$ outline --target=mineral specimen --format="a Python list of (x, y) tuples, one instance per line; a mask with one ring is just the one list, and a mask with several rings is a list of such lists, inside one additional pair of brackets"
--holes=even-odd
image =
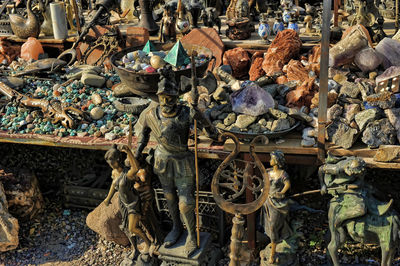
[(373, 48), (368, 47), (358, 52), (355, 57), (354, 62), (363, 72), (369, 72), (374, 70), (382, 63), (382, 59), (378, 54)]
[(235, 125), (236, 126), (241, 129), (245, 129), (251, 124), (255, 122), (257, 118), (256, 116), (246, 115), (239, 115), (236, 120)]
[(391, 66), (400, 66), (400, 43), (399, 41), (388, 38), (384, 38), (383, 40), (379, 42), (375, 49), (382, 57), (383, 61), (383, 65), (386, 69), (387, 68)]
[(268, 112), (268, 109), (274, 107), (275, 103), (271, 95), (256, 84), (252, 82), (246, 82), (242, 84), (241, 89), (232, 93), (230, 97), (233, 111), (239, 113), (248, 114), (246, 115), (256, 116), (264, 114)]
[(353, 145), (357, 138), (358, 131), (341, 122), (337, 121), (335, 121), (327, 127), (327, 132), (329, 140), (331, 140), (335, 145), (348, 149)]
[(369, 122), (370, 122), (374, 121), (380, 117), (380, 113), (378, 109), (377, 108), (373, 108), (361, 112), (355, 115), (355, 120), (360, 130), (363, 131)]
[(265, 72), (267, 76), (272, 76), (278, 73), (281, 73), (284, 65), (290, 61), (290, 60), (298, 55), (302, 46), (302, 43), (296, 31), (288, 29), (283, 31), (279, 32), (271, 44), (264, 58), (263, 62), (262, 67)]
[(363, 131), (362, 141), (366, 144), (371, 148), (376, 148), (382, 145), (392, 145), (396, 143), (397, 134), (395, 128), (390, 124), (389, 119), (386, 118), (371, 122), (367, 126), (364, 132)]
[(250, 76), (249, 80), (254, 81), (255, 81), (259, 78), (265, 75), (265, 72), (262, 67), (263, 61), (264, 60), (262, 57), (258, 57), (254, 59), (251, 65), (249, 72), (249, 76)]
[(247, 76), (250, 66), (250, 59), (248, 54), (243, 48), (239, 47), (238, 48), (232, 49), (225, 52), (223, 56), (223, 64), (226, 65), (230, 65), (232, 69), (232, 74), (234, 78), (240, 79)]

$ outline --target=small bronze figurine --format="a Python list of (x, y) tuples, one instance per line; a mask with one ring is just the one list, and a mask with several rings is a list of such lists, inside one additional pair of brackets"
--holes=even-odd
[(264, 204), (265, 216), (264, 224), (265, 232), (269, 237), (271, 241), (271, 249), (270, 256), (267, 263), (273, 264), (275, 261), (276, 249), (277, 243), (289, 238), (292, 234), (292, 230), (289, 223), (289, 209), (288, 198), (285, 197), (285, 193), (290, 189), (291, 184), (287, 172), (283, 169), (285, 166), (285, 161), (284, 154), (280, 151), (275, 151), (270, 153), (270, 165), (273, 167), (266, 170), (269, 177), (270, 183), (269, 195), (268, 198)]
[(346, 241), (346, 231), (353, 240), (361, 243), (376, 244), (380, 245), (382, 254), (382, 258), (381, 265), (387, 266), (392, 265), (395, 252), (400, 242), (400, 220), (398, 215), (392, 208), (393, 199), (388, 203), (382, 203), (373, 196), (377, 193), (371, 187), (364, 184), (364, 178), (366, 170), (366, 165), (365, 161), (357, 157), (344, 157), (340, 158), (331, 156), (328, 152), (328, 157), (325, 164), (319, 168), (319, 177), (321, 185), (321, 193), (326, 194), (327, 192), (333, 196), (329, 204), (329, 209), (328, 216), (331, 239), (328, 245), (328, 253), (333, 265), (338, 266), (339, 260), (337, 250)]
[[(133, 238), (133, 234), (138, 236), (143, 239), (145, 246), (142, 255), (144, 260), (148, 260), (150, 253), (150, 247), (152, 243), (140, 226), (139, 223), (142, 217), (142, 208), (140, 196), (137, 190), (140, 186), (140, 183), (143, 182), (144, 172), (143, 174), (144, 169), (139, 169), (139, 163), (134, 157), (130, 149), (126, 146), (114, 146), (106, 152), (105, 159), (112, 169), (112, 177), (113, 181), (107, 197), (103, 202), (108, 205), (115, 192), (119, 191), (119, 203), (122, 219), (121, 230), (127, 235), (131, 242), (132, 246), (132, 250), (131, 259), (135, 258), (137, 250), (136, 242)], [(127, 154), (131, 167), (129, 169), (124, 167), (124, 153)]]
[(163, 188), (164, 194), (167, 201), (168, 209), (173, 222), (173, 228), (166, 237), (163, 244), (166, 248), (171, 247), (178, 241), (183, 232), (183, 225), (179, 216), (181, 216), (186, 226), (188, 233), (184, 248), (184, 254), (188, 257), (197, 249), (195, 227), (195, 214), (194, 209), (195, 171), (194, 156), (192, 152), (188, 150), (188, 141), (190, 128), (195, 118), (211, 137), (217, 134), (215, 129), (196, 107), (188, 107), (178, 103), (179, 91), (178, 86), (175, 81), (175, 75), (171, 68), (168, 67), (163, 70), (157, 93), (159, 104), (142, 113), (139, 120), (143, 119), (142, 128), (138, 133), (138, 146), (135, 155), (136, 158), (140, 158), (143, 150), (147, 144), (151, 133), (158, 143), (154, 153), (154, 162), (153, 167), (154, 173), (158, 175)]
[(164, 12), (161, 21), (159, 36), (159, 41), (163, 43), (170, 41), (175, 42), (176, 40), (176, 20), (174, 12), (175, 11), (173, 5), (169, 5), (167, 3), (164, 7)]

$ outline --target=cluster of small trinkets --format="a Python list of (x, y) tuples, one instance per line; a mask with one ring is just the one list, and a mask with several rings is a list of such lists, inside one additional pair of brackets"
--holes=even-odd
[[(142, 50), (138, 50), (130, 52), (123, 56), (122, 61), (117, 62), (120, 68), (123, 68), (141, 73), (152, 73), (159, 72), (167, 65), (171, 65), (174, 71), (188, 69), (191, 67), (190, 59), (186, 51), (182, 45), (179, 40), (168, 52), (162, 51), (158, 51), (150, 41), (148, 41)], [(207, 62), (207, 56), (203, 54), (199, 54), (195, 59), (196, 66), (202, 65)]]
[(37, 80), (27, 79), (26, 84), (20, 92), (26, 95), (32, 94), (33, 97), (52, 101), (59, 101), (63, 104), (70, 105), (80, 110), (89, 112), (92, 121), (83, 121), (74, 129), (69, 129), (64, 127), (59, 123), (54, 124), (37, 110), (32, 111), (28, 108), (16, 104), (12, 102), (8, 103), (6, 108), (0, 111), (0, 129), (13, 133), (26, 133), (49, 134), (60, 136), (79, 136), (81, 137), (89, 135), (98, 137), (105, 136), (109, 139), (114, 139), (118, 137), (123, 136), (128, 132), (129, 114), (118, 112), (112, 103), (115, 99), (111, 88), (115, 84), (120, 82), (119, 76), (113, 74), (104, 74), (104, 78), (108, 80), (102, 89), (86, 85), (80, 81), (76, 80), (65, 86), (59, 85), (63, 82), (59, 76), (55, 75), (51, 76), (54, 81), (44, 80)]

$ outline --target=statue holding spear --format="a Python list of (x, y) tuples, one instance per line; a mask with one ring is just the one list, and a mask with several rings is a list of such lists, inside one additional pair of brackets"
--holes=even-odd
[[(195, 104), (189, 107), (178, 103), (178, 98), (180, 93), (178, 85), (175, 80), (174, 72), (169, 68), (165, 68), (159, 83), (157, 92), (159, 103), (141, 114), (143, 117), (142, 127), (138, 134), (138, 146), (135, 155), (138, 159), (140, 157), (149, 140), (151, 133), (158, 144), (154, 152), (154, 162), (153, 169), (155, 174), (159, 177), (167, 203), (168, 208), (173, 224), (172, 230), (169, 232), (164, 240), (164, 246), (167, 248), (172, 247), (179, 239), (183, 232), (183, 226), (180, 216), (186, 226), (188, 233), (184, 248), (184, 254), (189, 258), (198, 247), (195, 224), (195, 201), (194, 197), (196, 168), (195, 163), (195, 156), (188, 148), (188, 142), (191, 124), (192, 126), (196, 119), (196, 129), (198, 125), (205, 130), (208, 136), (216, 138), (218, 133), (212, 125), (197, 108)], [(192, 88), (195, 95), (196, 88)]]

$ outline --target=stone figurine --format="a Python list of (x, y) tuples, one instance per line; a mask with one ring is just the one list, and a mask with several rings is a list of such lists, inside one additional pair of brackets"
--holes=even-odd
[(388, 203), (381, 202), (374, 196), (378, 194), (373, 188), (363, 183), (366, 170), (366, 165), (365, 161), (357, 157), (335, 157), (328, 154), (325, 164), (319, 168), (319, 178), (321, 185), (321, 193), (324, 194), (328, 193), (333, 196), (329, 204), (329, 209), (328, 216), (331, 239), (328, 245), (327, 252), (334, 266), (339, 266), (338, 248), (345, 243), (346, 237), (346, 232), (354, 241), (364, 243), (380, 245), (382, 254), (381, 266), (391, 266), (396, 249), (400, 242), (400, 220), (398, 215), (392, 208), (393, 199)]
[(215, 129), (196, 107), (189, 107), (178, 103), (179, 91), (178, 85), (175, 81), (175, 75), (171, 68), (168, 67), (163, 70), (158, 88), (157, 94), (159, 103), (141, 113), (142, 127), (138, 132), (138, 146), (135, 155), (136, 158), (140, 158), (144, 149), (147, 145), (151, 133), (157, 142), (157, 146), (154, 152), (153, 172), (159, 177), (167, 203), (168, 208), (173, 224), (172, 230), (168, 234), (164, 240), (163, 246), (167, 248), (173, 247), (175, 243), (179, 240), (184, 230), (180, 216), (182, 218), (188, 232), (183, 251), (186, 257), (190, 257), (197, 248), (195, 228), (195, 202), (194, 198), (195, 184), (195, 173), (194, 154), (188, 150), (188, 141), (190, 128), (194, 119), (205, 129), (209, 136), (216, 137), (217, 133)]
[(290, 188), (291, 184), (288, 174), (284, 169), (285, 165), (285, 161), (284, 154), (280, 151), (275, 151), (270, 153), (270, 164), (272, 168), (266, 170), (269, 177), (270, 183), (269, 195), (264, 204), (264, 226), (265, 232), (271, 240), (269, 257), (268, 260), (268, 264), (273, 264), (277, 262), (276, 254), (277, 244), (289, 238), (293, 232), (290, 225), (289, 218), (289, 200), (285, 195)]
[[(144, 243), (144, 250), (142, 251), (141, 258), (144, 261), (149, 261), (154, 249), (154, 244), (147, 236), (145, 232), (140, 225), (141, 220), (145, 214), (142, 210), (142, 204), (140, 195), (138, 189), (144, 177), (143, 169), (140, 169), (140, 166), (138, 162), (134, 157), (130, 149), (126, 146), (114, 146), (106, 152), (105, 159), (112, 169), (112, 177), (113, 181), (109, 191), (108, 195), (104, 201), (105, 205), (108, 206), (115, 192), (119, 191), (119, 205), (122, 218), (121, 230), (126, 234), (132, 245), (132, 252), (130, 258), (133, 259), (137, 256), (137, 249), (136, 242), (133, 237), (133, 234), (143, 239)], [(124, 153), (126, 153), (130, 163), (130, 168), (124, 167)]]

